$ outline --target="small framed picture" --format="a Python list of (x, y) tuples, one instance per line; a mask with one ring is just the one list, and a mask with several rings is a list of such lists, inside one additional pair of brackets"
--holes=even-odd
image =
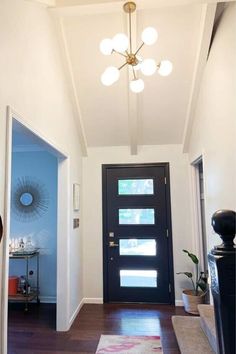
[(73, 186), (73, 205), (74, 211), (79, 211), (79, 187), (80, 187), (78, 183), (74, 183)]

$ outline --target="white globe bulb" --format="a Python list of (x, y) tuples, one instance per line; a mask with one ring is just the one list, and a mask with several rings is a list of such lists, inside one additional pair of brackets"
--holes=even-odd
[(143, 91), (144, 87), (144, 83), (142, 79), (133, 79), (130, 83), (130, 87), (131, 91), (135, 93), (139, 93), (139, 92)]
[(120, 72), (116, 67), (110, 66), (104, 72), (101, 77), (101, 82), (106, 86), (110, 86), (119, 79), (120, 73)]
[(147, 28), (143, 30), (141, 37), (143, 42), (147, 45), (151, 45), (155, 43), (158, 37), (158, 34), (155, 28), (151, 27), (147, 27)]
[(127, 36), (126, 35), (122, 33), (119, 33), (115, 35), (112, 40), (114, 50), (116, 50), (118, 52), (125, 52), (128, 48), (129, 41)]
[(111, 39), (107, 38), (105, 39), (103, 39), (100, 44), (100, 50), (102, 53), (102, 54), (106, 55), (110, 55), (112, 53), (113, 47), (113, 43)]
[(158, 70), (158, 73), (162, 76), (167, 76), (172, 72), (173, 68), (173, 64), (168, 60), (164, 60), (160, 62), (160, 66)]
[(149, 76), (153, 75), (157, 69), (157, 66), (155, 60), (151, 59), (145, 59), (141, 64), (141, 71), (144, 75)]
[(109, 79), (109, 78), (106, 74), (106, 72), (104, 72), (101, 76), (101, 81), (104, 86), (108, 86), (112, 85), (113, 81)]

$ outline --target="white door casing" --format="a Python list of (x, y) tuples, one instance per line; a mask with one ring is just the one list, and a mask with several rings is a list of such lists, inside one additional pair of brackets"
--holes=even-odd
[(7, 119), (6, 142), (5, 178), (4, 213), (3, 217), (4, 235), (0, 248), (0, 252), (2, 263), (2, 273), (0, 277), (1, 292), (0, 295), (0, 320), (0, 354), (7, 354), (7, 335), (8, 295), (9, 252), (10, 224), (11, 181), (12, 142), (12, 129), (14, 120), (21, 124), (39, 138), (49, 151), (58, 157), (58, 191), (57, 222), (57, 316), (56, 327), (57, 331), (64, 331), (68, 330), (70, 325), (69, 318), (69, 241), (68, 237), (70, 224), (69, 199), (70, 201), (69, 166), (70, 160), (68, 154), (57, 147), (31, 126), (16, 112), (8, 105), (6, 119)]

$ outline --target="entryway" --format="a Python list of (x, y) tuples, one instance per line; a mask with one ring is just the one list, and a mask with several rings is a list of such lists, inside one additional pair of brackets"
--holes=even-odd
[(104, 277), (104, 302), (146, 302), (153, 303), (174, 304), (173, 266), (170, 199), (169, 176), (169, 167), (167, 163), (149, 164), (103, 165), (103, 243)]

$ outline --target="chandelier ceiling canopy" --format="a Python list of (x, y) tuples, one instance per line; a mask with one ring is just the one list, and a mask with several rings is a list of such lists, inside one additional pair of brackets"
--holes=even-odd
[(121, 33), (116, 34), (112, 39), (108, 38), (102, 40), (100, 44), (100, 50), (105, 55), (117, 54), (123, 57), (125, 61), (119, 68), (112, 66), (107, 67), (101, 76), (101, 82), (106, 86), (110, 86), (118, 80), (120, 76), (120, 70), (127, 65), (131, 68), (133, 77), (129, 84), (131, 91), (137, 93), (143, 91), (144, 87), (144, 82), (142, 78), (139, 78), (140, 72), (146, 76), (151, 76), (157, 71), (162, 76), (166, 76), (171, 73), (173, 66), (169, 60), (163, 60), (156, 64), (155, 60), (151, 58), (144, 59), (139, 55), (140, 51), (144, 45), (153, 45), (156, 41), (159, 35), (154, 27), (148, 27), (143, 30), (141, 37), (142, 42), (139, 47), (135, 50), (132, 49), (131, 15), (136, 9), (136, 4), (133, 2), (126, 2), (123, 7), (124, 11), (128, 14), (128, 19), (129, 31), (128, 35)]

